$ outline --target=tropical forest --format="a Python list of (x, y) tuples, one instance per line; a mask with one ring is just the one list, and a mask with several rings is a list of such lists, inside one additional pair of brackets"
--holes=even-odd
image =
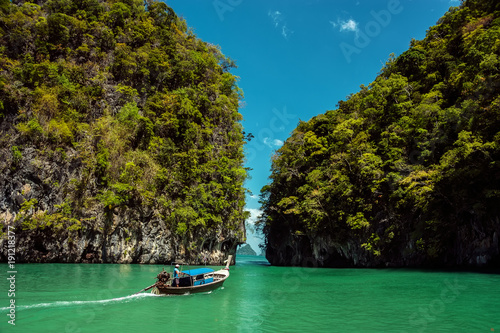
[(262, 216), (259, 224), (266, 237), (266, 255), (271, 264), (336, 267), (471, 267), (499, 265), (500, 203), (500, 2), (493, 0), (467, 0), (458, 7), (453, 7), (433, 26), (428, 29), (424, 40), (412, 40), (408, 50), (396, 57), (389, 58), (372, 83), (338, 103), (337, 108), (318, 115), (307, 121), (301, 121), (282, 147), (273, 156), (270, 183), (261, 189)]

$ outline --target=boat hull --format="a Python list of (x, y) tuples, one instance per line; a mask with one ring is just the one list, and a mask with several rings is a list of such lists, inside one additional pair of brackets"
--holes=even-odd
[(156, 286), (152, 289), (152, 293), (160, 295), (180, 295), (196, 293), (200, 293), (212, 291), (222, 286), (225, 280), (214, 282), (198, 286), (180, 287), (164, 286), (166, 287)]

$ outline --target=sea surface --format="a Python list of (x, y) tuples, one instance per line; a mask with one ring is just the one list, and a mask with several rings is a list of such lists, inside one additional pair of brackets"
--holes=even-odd
[[(15, 264), (15, 274), (10, 273), (7, 264), (0, 264), (0, 332), (178, 332), (433, 332), (500, 332), (500, 275), (470, 272), (455, 272), (397, 269), (326, 269), (270, 266), (263, 257), (249, 256), (236, 256), (237, 264), (230, 269), (230, 276), (222, 288), (209, 293), (177, 296), (156, 296), (148, 292), (133, 294), (154, 283), (156, 274), (164, 268), (169, 271), (170, 265), (66, 264)], [(15, 305), (15, 321), (12, 321), (12, 299)], [(15, 286), (15, 295), (9, 292)]]

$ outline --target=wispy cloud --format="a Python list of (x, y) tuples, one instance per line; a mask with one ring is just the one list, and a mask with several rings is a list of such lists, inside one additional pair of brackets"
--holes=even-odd
[(281, 140), (277, 139), (271, 139), (267, 137), (263, 139), (263, 143), (267, 146), (274, 149), (274, 148), (278, 148), (282, 146), (285, 143)]
[(328, 21), (332, 24), (333, 28), (337, 29), (338, 28), (340, 32), (353, 32), (358, 33), (359, 29), (359, 23), (354, 20), (351, 18), (347, 20), (344, 20), (338, 19), (337, 22), (332, 21)]
[(287, 27), (287, 23), (284, 18), (282, 13), (280, 11), (276, 10), (277, 11), (273, 11), (269, 10), (268, 15), (271, 19), (274, 25), (274, 27), (280, 30), (282, 36), (286, 39), (294, 32)]
[(273, 21), (275, 27), (277, 28), (278, 26), (281, 22), (283, 20), (281, 12), (277, 11), (269, 11), (268, 13), (268, 17), (269, 15)]
[(282, 27), (282, 34), (285, 39), (287, 38), (290, 32), (290, 31), (285, 25), (283, 26)]

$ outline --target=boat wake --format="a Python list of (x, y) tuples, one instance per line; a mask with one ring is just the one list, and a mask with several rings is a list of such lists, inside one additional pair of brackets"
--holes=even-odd
[[(27, 305), (16, 305), (16, 310), (36, 309), (43, 308), (55, 308), (77, 306), (81, 306), (98, 304), (121, 303), (129, 302), (138, 299), (149, 297), (159, 297), (153, 294), (147, 293), (143, 293), (141, 294), (131, 295), (127, 296), (109, 299), (98, 300), (80, 301), (59, 301), (46, 303), (42, 303)], [(8, 307), (0, 307), (0, 313), (7, 312), (11, 309)]]

